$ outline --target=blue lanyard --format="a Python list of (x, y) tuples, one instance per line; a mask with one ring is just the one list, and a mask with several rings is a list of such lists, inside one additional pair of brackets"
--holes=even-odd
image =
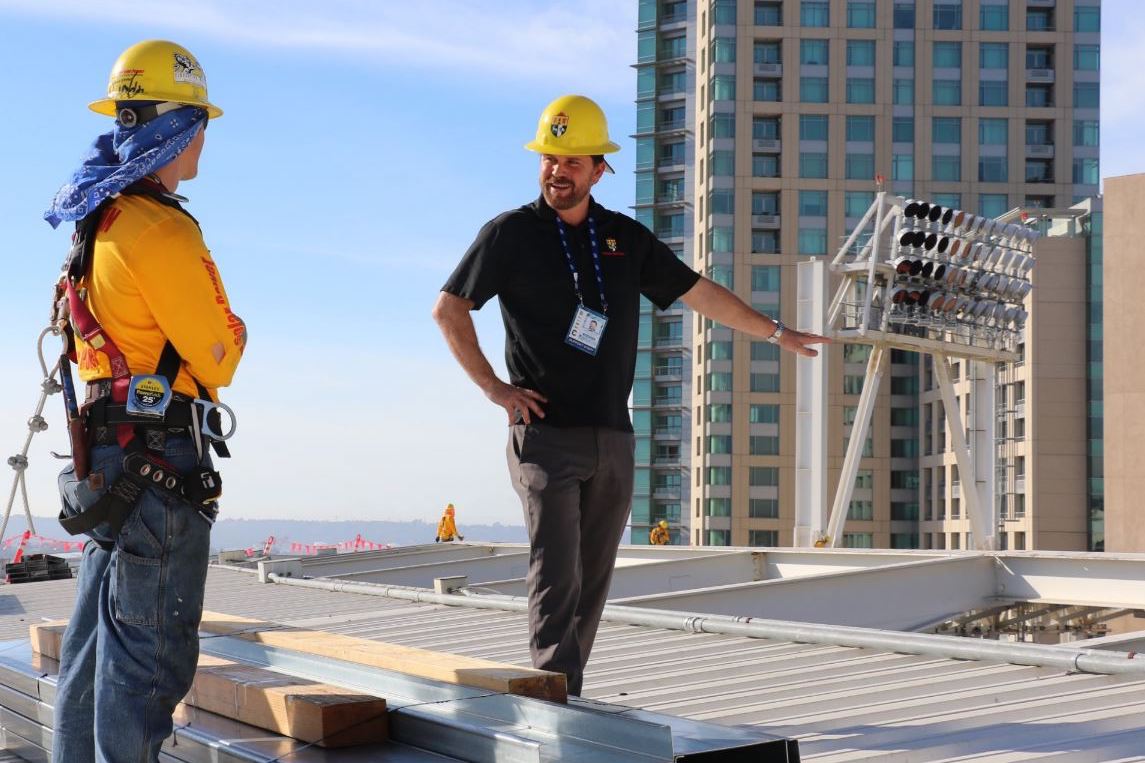
[[(595, 230), (595, 224), (593, 219), (590, 215), (587, 219), (589, 228), (591, 250), (594, 268), (600, 294), (602, 313), (606, 315), (608, 310), (608, 306), (604, 290), (604, 281), (600, 261), (598, 242)], [(571, 274), (572, 274), (576, 296), (580, 305), (585, 305), (579, 282), (579, 275), (567, 239), (566, 230), (563, 222), (558, 215), (556, 221), (562, 245)]]

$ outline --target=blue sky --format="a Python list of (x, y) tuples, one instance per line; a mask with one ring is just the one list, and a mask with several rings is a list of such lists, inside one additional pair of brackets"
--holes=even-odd
[[(227, 112), (208, 132), (200, 178), (179, 187), (200, 219), (237, 313), (249, 323), (250, 348), (225, 399), (240, 413), (233, 460), (225, 465), (225, 516), (257, 518), (434, 519), (446, 500), (458, 504), (460, 521), (520, 523), (520, 507), (506, 476), (504, 418), (461, 374), (428, 315), (437, 290), (484, 221), (536, 196), (536, 157), (522, 150), (546, 101), (567, 91), (597, 98), (609, 115), (611, 131), (623, 149), (595, 195), (605, 205), (624, 210), (632, 203), (633, 115), (636, 0), (371, 2), (350, 0), (165, 3), (139, 0), (0, 0), (0, 70), (7, 101), (0, 137), (5, 148), (0, 197), (4, 223), (4, 276), (0, 290), (0, 351), (7, 372), (0, 377), (0, 455), (18, 451), (39, 387), (33, 340), (46, 321), (49, 292), (67, 247), (67, 235), (41, 221), (42, 210), (91, 142), (111, 122), (88, 111), (85, 104), (103, 95), (109, 68), (121, 50), (142, 38), (171, 38), (190, 48), (207, 71), (211, 99)], [(1145, 171), (1145, 150), (1139, 145), (1145, 94), (1133, 79), (1145, 27), (1132, 0), (1105, 0), (1102, 175)], [(54, 428), (36, 438), (28, 480), (35, 514), (56, 511), (52, 450), (65, 450), (57, 395), (48, 402)], [(483, 346), (496, 367), (504, 367), (498, 309), (492, 304), (476, 316)], [(11, 472), (3, 472), (0, 495), (6, 497)]]

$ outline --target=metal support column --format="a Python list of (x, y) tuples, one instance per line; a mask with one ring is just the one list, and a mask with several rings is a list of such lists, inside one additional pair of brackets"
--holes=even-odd
[[(830, 348), (823, 345), (815, 358), (796, 355), (796, 378), (795, 513), (794, 546), (810, 547), (825, 534), (827, 521), (828, 363)], [(797, 264), (797, 330), (825, 335), (828, 289), (828, 273), (823, 260), (810, 260)]]
[[(988, 509), (982, 506), (978, 484), (978, 474), (968, 446), (962, 415), (951, 379), (949, 358), (944, 353), (933, 353), (935, 374), (942, 397), (951, 438), (952, 449), (955, 453), (961, 483), (968, 487), (962, 493), (967, 514), (970, 519), (975, 548), (992, 550), (995, 538), (995, 528), (988, 518)], [(991, 451), (994, 444), (990, 443)]]
[(834, 548), (840, 544), (863, 447), (868, 435), (880, 384), (889, 362), (889, 350), (884, 344), (874, 344), (869, 358), (865, 380), (854, 422), (852, 426), (849, 443), (836, 492), (824, 545)]

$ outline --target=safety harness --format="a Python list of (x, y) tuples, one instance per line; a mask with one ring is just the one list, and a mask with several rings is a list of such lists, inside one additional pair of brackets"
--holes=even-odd
[[(112, 379), (89, 383), (87, 399), (79, 414), (81, 436), (73, 436), (72, 447), (77, 479), (88, 479), (87, 458), (75, 457), (80, 449), (85, 457), (92, 445), (117, 443), (125, 452), (122, 473), (95, 504), (76, 515), (61, 511), (59, 521), (64, 530), (73, 535), (84, 533), (106, 522), (111, 537), (115, 537), (149, 486), (191, 504), (211, 523), (217, 515), (217, 499), (221, 493), (220, 473), (203, 466), (205, 440), (221, 458), (231, 456), (221, 436), (219, 406), (212, 402), (207, 389), (197, 380), (198, 399), (175, 395), (161, 414), (134, 412), (129, 404), (133, 378), (125, 356), (93, 315), (78, 284), (90, 274), (97, 231), (113, 199), (109, 200), (77, 223), (71, 247), (56, 293), (54, 320), (66, 332), (68, 360), (76, 362), (75, 333), (91, 347), (108, 356)], [(200, 458), (194, 474), (182, 475), (162, 458), (168, 434), (190, 434)], [(125, 195), (142, 195), (184, 213), (198, 225), (197, 221), (158, 183), (145, 178), (120, 192)], [(173, 388), (184, 361), (170, 340), (165, 343), (154, 376), (165, 378), (168, 391)], [(70, 367), (60, 364), (66, 393), (70, 384)]]

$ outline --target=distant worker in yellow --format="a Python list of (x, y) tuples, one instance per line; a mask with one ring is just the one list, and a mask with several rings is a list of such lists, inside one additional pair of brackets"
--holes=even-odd
[(435, 542), (449, 542), (453, 541), (455, 537), (459, 540), (464, 540), (464, 537), (458, 531), (455, 522), (455, 509), (453, 504), (448, 504), (438, 525)]
[(660, 520), (657, 526), (652, 529), (650, 533), (650, 544), (655, 545), (666, 545), (670, 544), (669, 523), (665, 520)]

